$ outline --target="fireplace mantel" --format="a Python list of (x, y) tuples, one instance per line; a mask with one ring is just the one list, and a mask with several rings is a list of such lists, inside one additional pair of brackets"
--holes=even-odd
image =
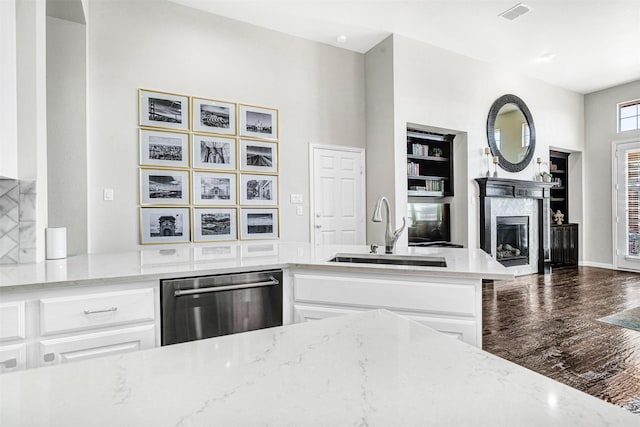
[(490, 198), (525, 198), (538, 200), (538, 272), (546, 274), (550, 272), (550, 219), (549, 215), (550, 207), (550, 190), (555, 184), (545, 182), (520, 180), (501, 178), (484, 177), (475, 179), (480, 189), (480, 246), (487, 254), (492, 254), (491, 227), (491, 220), (492, 216)]
[(486, 177), (484, 178), (476, 178), (480, 188), (480, 197), (508, 197), (521, 198), (546, 199), (550, 198), (550, 189), (556, 184), (552, 183), (533, 181), (519, 180), (511, 179)]

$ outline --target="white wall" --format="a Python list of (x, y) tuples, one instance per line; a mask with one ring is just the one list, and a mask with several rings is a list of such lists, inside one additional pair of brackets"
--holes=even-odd
[[(523, 99), (531, 111), (536, 129), (537, 139), (535, 156), (548, 160), (549, 146), (583, 152), (584, 146), (583, 96), (579, 94), (523, 76), (511, 71), (466, 57), (420, 42), (394, 35), (393, 49), (394, 53), (395, 133), (396, 146), (395, 167), (397, 180), (403, 188), (397, 187), (395, 205), (397, 218), (406, 215), (406, 123), (413, 123), (453, 130), (466, 134), (467, 156), (455, 157), (456, 180), (460, 176), (467, 181), (459, 191), (456, 184), (455, 209), (461, 209), (465, 214), (453, 213), (457, 218), (466, 217), (468, 230), (466, 238), (457, 241), (471, 247), (479, 247), (479, 235), (478, 188), (474, 178), (483, 176), (486, 168), (482, 154), (483, 147), (487, 146), (486, 127), (487, 116), (492, 103), (503, 94), (514, 94)], [(526, 169), (518, 173), (509, 173), (499, 168), (499, 176), (517, 179), (532, 180), (537, 166), (532, 162)], [(458, 173), (465, 169), (468, 175)]]
[(585, 187), (585, 229), (584, 260), (588, 263), (611, 265), (613, 261), (612, 214), (612, 169), (611, 149), (613, 141), (617, 141), (640, 138), (640, 131), (617, 132), (617, 104), (629, 100), (640, 99), (640, 80), (626, 84), (585, 95)]
[[(147, 88), (278, 108), (280, 115), (280, 187), (282, 239), (300, 241), (309, 239), (309, 209), (308, 143), (317, 143), (365, 147), (364, 68), (363, 55), (252, 26), (163, 1), (154, 2), (151, 8), (147, 2), (101, 2), (91, 3), (88, 20), (89, 82), (88, 127), (89, 231), (89, 252), (124, 250), (136, 248), (139, 240), (138, 209), (138, 193), (137, 88)], [(291, 193), (303, 193), (305, 214), (298, 217), (288, 199)], [(114, 188), (115, 200), (109, 203), (102, 200), (102, 188)]]
[(21, 220), (35, 222), (32, 233), (21, 233), (21, 240), (30, 240), (36, 242), (28, 249), (21, 249), (21, 262), (32, 262), (44, 259), (44, 230), (47, 226), (47, 173), (46, 104), (46, 6), (44, 0), (16, 0), (17, 48), (17, 116), (18, 156), (18, 176), (20, 180), (35, 181), (35, 190), (28, 190), (36, 195), (34, 206), (24, 206), (21, 199)]
[(47, 140), (48, 174), (48, 222), (50, 227), (67, 227), (67, 251), (69, 255), (87, 253), (87, 152), (86, 115), (86, 25), (56, 18), (47, 17)]
[[(366, 115), (367, 149), (366, 157), (367, 167), (367, 244), (375, 243), (384, 249), (385, 239), (385, 217), (381, 223), (373, 223), (371, 219), (377, 199), (382, 196), (388, 197), (391, 209), (395, 203), (395, 172), (393, 168), (394, 144), (394, 121), (395, 117), (393, 84), (394, 80), (393, 71), (393, 37), (389, 36), (365, 54), (366, 84)], [(392, 210), (392, 223), (395, 223)]]
[(16, 79), (16, 7), (15, 0), (2, 0), (0, 4), (0, 51), (2, 55), (0, 59), (0, 149), (0, 178), (18, 178), (17, 164), (17, 117), (16, 112), (17, 102)]

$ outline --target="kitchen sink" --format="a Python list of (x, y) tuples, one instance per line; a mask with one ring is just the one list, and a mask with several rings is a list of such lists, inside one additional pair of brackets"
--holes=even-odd
[(446, 267), (447, 265), (444, 257), (420, 256), (404, 255), (382, 254), (337, 254), (328, 262), (353, 263), (376, 264), (405, 265), (414, 266), (442, 267)]

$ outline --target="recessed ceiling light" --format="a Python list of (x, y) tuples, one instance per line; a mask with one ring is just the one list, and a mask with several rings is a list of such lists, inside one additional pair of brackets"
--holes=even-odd
[(345, 35), (339, 35), (336, 39), (338, 43), (345, 43), (347, 40), (347, 36)]
[(545, 53), (536, 58), (536, 61), (539, 62), (549, 62), (553, 60), (556, 56), (556, 54), (551, 52), (547, 52), (549, 53)]
[(511, 8), (498, 15), (498, 16), (506, 19), (512, 21), (530, 11), (531, 7), (526, 5), (522, 3), (519, 3)]

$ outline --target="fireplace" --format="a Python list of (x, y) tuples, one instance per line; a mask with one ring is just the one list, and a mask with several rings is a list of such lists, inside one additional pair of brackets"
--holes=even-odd
[(497, 230), (496, 237), (496, 259), (505, 266), (509, 267), (529, 264), (529, 216), (496, 216), (496, 226)]
[[(550, 268), (550, 194), (552, 183), (501, 178), (485, 177), (487, 178), (476, 178), (480, 192), (480, 247), (487, 253), (493, 256), (517, 275), (540, 273), (549, 274)], [(518, 219), (499, 226), (505, 231), (498, 232), (498, 218), (508, 216)], [(498, 247), (502, 242), (500, 259), (498, 255)]]

